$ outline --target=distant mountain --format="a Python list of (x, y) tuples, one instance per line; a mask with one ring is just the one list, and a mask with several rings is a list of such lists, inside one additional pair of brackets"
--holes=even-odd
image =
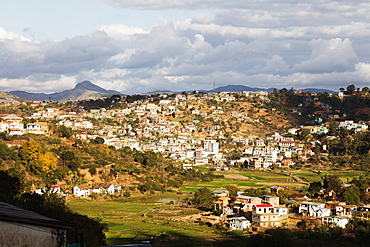
[(120, 94), (122, 93), (112, 90), (107, 90), (100, 87), (94, 84), (89, 81), (84, 81), (77, 84), (74, 89), (66, 90), (62, 92), (49, 94), (39, 93), (30, 93), (23, 91), (12, 91), (8, 93), (19, 96), (24, 98), (28, 100), (37, 101), (46, 101), (50, 100), (57, 101), (66, 101), (73, 100), (71, 101), (82, 100), (86, 100), (99, 98), (112, 95), (113, 94)]
[[(225, 86), (218, 87), (214, 90), (194, 90), (184, 91), (187, 93), (191, 93), (195, 91), (198, 91), (206, 93), (220, 92), (222, 91), (233, 92), (254, 91), (267, 91), (271, 93), (272, 93), (275, 88), (264, 88), (250, 87), (242, 85), (229, 85)], [(336, 92), (331, 90), (325, 89), (309, 88), (305, 88), (307, 89), (301, 89), (302, 92), (319, 92), (338, 93)], [(162, 93), (182, 93), (180, 92), (174, 92), (166, 90), (157, 90), (149, 93), (147, 94)], [(279, 90), (281, 89), (276, 89)]]
[(17, 91), (10, 91), (9, 93), (15, 96), (18, 96), (23, 98), (27, 100), (38, 101), (48, 100), (49, 99), (49, 95), (44, 93), (30, 93), (23, 91), (19, 91), (19, 90)]
[[(225, 86), (217, 87), (215, 90), (217, 92), (223, 91), (234, 92), (252, 91), (265, 91), (272, 92), (274, 88), (267, 88), (269, 89), (263, 88), (254, 88), (242, 85), (229, 85)], [(200, 90), (198, 91), (207, 92), (213, 92), (214, 90), (202, 91), (204, 90)]]
[(75, 89), (84, 89), (92, 91), (95, 91), (103, 93), (112, 94), (121, 94), (120, 92), (112, 90), (107, 90), (100, 87), (94, 84), (89, 81), (85, 81), (78, 83), (75, 87)]
[(20, 96), (14, 95), (6, 92), (0, 91), (0, 103), (4, 104), (5, 103), (23, 102), (27, 100), (26, 99)]
[(302, 92), (325, 92), (333, 94), (338, 93), (338, 91), (334, 91), (327, 89), (323, 89), (311, 88), (307, 88), (305, 89), (301, 89)]

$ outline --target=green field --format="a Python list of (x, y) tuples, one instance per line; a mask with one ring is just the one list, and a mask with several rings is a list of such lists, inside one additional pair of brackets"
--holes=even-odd
[[(171, 217), (202, 212), (196, 209), (184, 209), (177, 207), (181, 210), (173, 210), (173, 205), (159, 202), (158, 196), (148, 196), (143, 198), (119, 199), (104, 201), (99, 201), (87, 199), (80, 199), (78, 198), (70, 200), (67, 204), (71, 209), (107, 224), (110, 230), (106, 232), (107, 244), (111, 245), (115, 245), (131, 243), (137, 243), (141, 241), (146, 240), (158, 242), (163, 241), (165, 242), (170, 241), (172, 246), (207, 246), (207, 243), (214, 242), (222, 242), (226, 236), (222, 232), (204, 225), (200, 225), (195, 223), (175, 221), (171, 220)], [(160, 194), (165, 198), (170, 198), (172, 194), (172, 199), (177, 200), (176, 193), (170, 194)], [(168, 208), (168, 214), (158, 211)], [(178, 245), (173, 243), (177, 239), (181, 239)]]
[[(216, 179), (210, 182), (197, 182), (199, 183), (192, 182), (188, 183), (181, 188), (180, 191), (186, 193), (192, 193), (205, 186), (211, 190), (218, 189), (224, 189), (230, 185), (234, 185), (243, 190), (250, 188), (268, 188), (274, 185), (280, 185), (287, 187), (299, 189), (307, 187), (308, 189), (309, 183), (317, 181), (322, 181), (321, 177), (328, 175), (337, 175), (343, 182), (350, 181), (354, 178), (356, 178), (364, 174), (364, 172), (358, 171), (319, 171), (321, 172), (305, 170), (292, 170), (246, 171), (238, 171), (234, 170), (214, 172), (217, 175), (223, 175), (226, 177), (222, 179)], [(203, 167), (197, 167), (198, 170), (207, 171), (207, 168)], [(235, 180), (230, 178), (235, 177)]]

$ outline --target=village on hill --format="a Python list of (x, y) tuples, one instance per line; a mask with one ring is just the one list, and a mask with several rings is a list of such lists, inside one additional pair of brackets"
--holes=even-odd
[[(353, 142), (355, 135), (368, 135), (368, 121), (358, 121), (348, 118), (349, 113), (336, 110), (330, 105), (319, 100), (322, 95), (339, 100), (344, 98), (343, 92), (337, 94), (319, 93), (303, 93), (298, 90), (291, 95), (303, 97), (317, 109), (313, 112), (307, 113), (307, 105), (300, 102), (286, 110), (274, 101), (279, 93), (257, 92), (232, 92), (179, 94), (167, 93), (141, 96), (136, 99), (115, 95), (108, 99), (109, 104), (94, 108), (94, 104), (98, 105), (102, 102), (94, 100), (83, 102), (23, 102), (16, 105), (25, 112), (14, 112), (14, 104), (8, 104), (3, 107), (0, 117), (0, 131), (8, 136), (52, 136), (58, 130), (67, 145), (78, 146), (87, 143), (101, 144), (114, 149), (124, 149), (156, 153), (175, 162), (182, 170), (205, 169), (218, 172), (240, 169), (255, 171), (273, 171), (277, 169), (298, 169), (307, 163), (315, 164), (315, 160), (328, 160), (332, 156), (337, 156), (330, 147), (341, 144), (343, 140), (342, 132), (346, 132)], [(211, 226), (221, 226), (231, 230), (256, 231), (279, 227), (315, 227), (318, 223), (345, 228), (352, 217), (367, 217), (370, 207), (355, 193), (362, 194), (361, 198), (366, 198), (370, 195), (370, 188), (365, 176), (367, 186), (361, 187), (350, 181), (343, 182), (334, 176), (325, 176), (322, 184), (310, 183), (290, 174), (287, 178), (300, 183), (300, 187), (309, 187), (310, 195), (302, 193), (289, 193), (290, 189), (286, 184), (275, 184), (268, 189), (265, 194), (258, 195), (257, 189), (240, 191), (234, 186), (198, 192), (211, 197), (211, 203), (205, 204), (212, 210), (193, 218), (193, 222), (202, 222)], [(62, 182), (55, 184), (49, 188), (33, 186), (33, 191), (38, 194), (55, 193), (61, 196), (90, 197), (98, 195), (123, 195), (126, 184), (120, 183), (118, 179), (110, 181), (85, 180), (81, 184), (76, 181), (73, 187), (66, 188)], [(28, 140), (19, 138), (13, 140), (9, 139), (1, 141), (11, 148), (21, 148)], [(297, 121), (299, 117), (305, 120), (305, 125)], [(340, 147), (348, 153), (349, 146)], [(196, 206), (204, 205), (201, 200)]]

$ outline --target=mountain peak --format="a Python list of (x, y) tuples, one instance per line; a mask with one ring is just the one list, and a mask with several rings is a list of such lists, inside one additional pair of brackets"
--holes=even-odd
[(106, 90), (96, 85), (89, 81), (84, 81), (82, 82), (81, 82), (77, 84), (76, 83), (75, 89), (81, 88), (93, 91), (97, 91)]

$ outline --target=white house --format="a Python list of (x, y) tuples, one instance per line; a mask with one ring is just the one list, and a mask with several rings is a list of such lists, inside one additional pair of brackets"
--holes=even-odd
[(208, 139), (204, 140), (204, 146), (203, 144), (204, 151), (207, 151), (211, 153), (211, 154), (215, 154), (219, 152), (219, 143), (215, 140), (206, 140)]
[(107, 183), (102, 183), (99, 185), (106, 193), (111, 195), (114, 194), (115, 190), (115, 188), (113, 184)]
[(330, 216), (331, 214), (331, 210), (327, 208), (325, 208), (325, 203), (320, 203), (310, 202), (304, 201), (306, 202), (302, 202), (299, 207), (299, 213), (304, 214), (306, 214), (313, 217), (323, 217)]
[(328, 217), (323, 217), (322, 220), (323, 224), (326, 224), (333, 227), (337, 226), (343, 228), (345, 228), (348, 222), (349, 222), (349, 218), (344, 216), (326, 216)]
[(103, 188), (98, 185), (97, 186), (93, 186), (92, 190), (92, 194), (93, 193), (101, 194), (103, 192)]
[(6, 132), (9, 128), (9, 126), (11, 122), (3, 121), (5, 122), (0, 122), (0, 131), (2, 132)]
[(23, 135), (24, 133), (24, 127), (23, 123), (19, 122), (11, 122), (9, 125), (9, 135)]
[(192, 166), (194, 165), (190, 164), (183, 164), (183, 168), (184, 170), (191, 169), (192, 169)]
[(29, 133), (36, 134), (41, 134), (41, 135), (45, 134), (45, 131), (42, 129), (40, 124), (38, 123), (28, 123), (26, 127), (26, 131)]
[(289, 212), (284, 208), (280, 209), (279, 207), (274, 207), (270, 204), (262, 204), (258, 205), (253, 205), (252, 210), (252, 223), (257, 226), (264, 227), (276, 227), (280, 226), (280, 221), (287, 218), (288, 216), (287, 212)]
[(240, 231), (247, 230), (250, 226), (251, 225), (249, 220), (247, 220), (244, 216), (240, 216), (238, 217), (233, 217), (229, 222), (229, 228), (233, 230), (238, 230)]
[(85, 185), (75, 185), (77, 186), (73, 187), (73, 194), (76, 196), (90, 196), (90, 189)]
[(220, 197), (228, 197), (229, 195), (229, 191), (227, 190), (215, 190), (211, 193), (214, 195)]
[(121, 193), (122, 189), (122, 186), (120, 185), (114, 185), (114, 191), (117, 193)]
[(337, 205), (335, 211), (337, 216), (344, 216), (351, 217), (356, 215), (357, 209), (358, 208), (357, 205)]

